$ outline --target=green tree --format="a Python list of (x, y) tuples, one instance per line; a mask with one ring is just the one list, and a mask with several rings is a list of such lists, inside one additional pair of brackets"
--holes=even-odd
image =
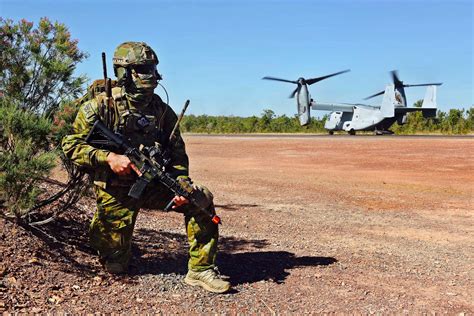
[(471, 108), (467, 110), (467, 119), (466, 117), (467, 123), (467, 127), (470, 132), (474, 131), (474, 107), (469, 107)]
[(274, 119), (275, 115), (274, 111), (270, 109), (264, 109), (262, 113), (259, 122), (259, 126), (260, 132), (265, 132), (269, 131), (270, 127), (270, 122), (271, 124), (272, 119)]
[[(85, 81), (85, 76), (75, 77), (73, 73), (77, 64), (86, 58), (86, 54), (78, 49), (77, 40), (72, 40), (66, 26), (58, 22), (52, 23), (46, 18), (41, 18), (36, 29), (31, 21), (22, 20), (17, 23), (0, 18), (0, 171), (0, 197), (6, 204), (6, 213), (13, 214), (18, 218), (24, 218), (32, 206), (38, 202), (39, 186), (41, 181), (49, 172), (57, 160), (57, 152), (55, 148), (63, 134), (68, 133), (76, 108), (67, 102), (78, 97), (82, 92), (82, 86)], [(78, 170), (68, 169), (70, 175)], [(53, 117), (55, 121), (53, 131), (51, 122)], [(55, 199), (62, 194), (54, 194)], [(56, 132), (56, 138), (51, 134)], [(64, 112), (59, 113), (58, 109)]]
[(0, 99), (0, 125), (1, 129), (0, 140), (0, 188), (1, 199), (6, 206), (6, 210), (5, 214), (9, 216), (15, 216), (18, 220), (25, 215), (34, 204), (40, 191), (36, 183), (45, 176), (53, 168), (56, 154), (48, 150), (49, 146), (48, 136), (50, 132), (51, 122), (47, 119), (34, 114), (33, 112), (19, 108), (14, 102), (5, 97)]
[(250, 116), (252, 117), (243, 118), (243, 128), (244, 132), (249, 133), (254, 133), (257, 131), (258, 121), (258, 117), (254, 116)]
[(41, 18), (36, 29), (31, 21), (22, 20), (18, 23), (0, 18), (0, 43), (1, 47), (0, 70), (0, 91), (23, 108), (28, 109), (40, 114), (53, 114), (58, 108), (61, 102), (67, 100), (78, 97), (82, 91), (82, 86), (87, 79), (83, 76), (75, 77), (73, 73), (77, 64), (86, 58), (87, 54), (78, 49), (78, 40), (72, 40), (67, 28), (64, 24), (58, 22), (52, 23), (46, 18)]
[(421, 99), (419, 100), (418, 100), (412, 105), (415, 107), (421, 108), (423, 104), (423, 100)]

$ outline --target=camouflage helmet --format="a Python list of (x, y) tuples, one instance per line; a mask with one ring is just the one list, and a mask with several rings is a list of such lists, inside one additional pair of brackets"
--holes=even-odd
[(114, 53), (113, 59), (113, 63), (114, 67), (126, 67), (136, 65), (157, 65), (159, 61), (156, 54), (150, 46), (143, 42), (124, 42), (117, 47)]

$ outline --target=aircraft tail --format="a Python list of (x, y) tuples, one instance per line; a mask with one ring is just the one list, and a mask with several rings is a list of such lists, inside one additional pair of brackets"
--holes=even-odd
[(436, 94), (436, 85), (432, 85), (427, 88), (424, 99), (422, 105), (422, 111), (423, 115), (425, 118), (434, 117), (436, 116), (437, 107)]
[(386, 86), (383, 99), (380, 110), (381, 110), (382, 115), (386, 118), (394, 117), (395, 93), (394, 85), (392, 84)]
[(436, 86), (432, 85), (433, 86), (428, 86), (428, 87), (426, 91), (424, 99), (422, 104), (422, 108), (437, 108), (436, 95)]

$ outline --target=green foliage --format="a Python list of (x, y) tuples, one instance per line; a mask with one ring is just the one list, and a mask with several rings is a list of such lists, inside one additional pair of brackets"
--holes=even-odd
[(202, 115), (198, 116), (192, 115), (185, 116), (181, 124), (181, 129), (183, 132), (202, 133), (317, 133), (326, 132), (324, 128), (324, 123), (327, 117), (320, 120), (313, 118), (308, 126), (301, 127), (296, 116), (291, 118), (284, 115), (280, 116), (276, 116), (273, 110), (266, 109), (262, 113), (260, 117), (254, 116), (249, 117), (219, 116), (212, 116)]
[(13, 215), (19, 219), (33, 206), (40, 191), (37, 184), (44, 176), (48, 174), (55, 164), (55, 153), (49, 150), (49, 145), (48, 137), (51, 127), (50, 121), (27, 110), (21, 109), (12, 101), (2, 97), (0, 101), (0, 189), (1, 199), (6, 202), (6, 210), (5, 214), (11, 216)]
[(466, 113), (467, 114), (466, 123), (466, 128), (471, 131), (474, 131), (474, 107), (469, 108)]
[[(468, 110), (450, 109), (448, 113), (438, 110), (436, 118), (424, 118), (421, 112), (408, 113), (407, 118), (407, 122), (403, 125), (399, 125), (396, 123), (392, 126), (391, 130), (397, 134), (433, 133), (452, 134), (465, 134), (474, 132), (474, 107), (472, 107)], [(415, 102), (414, 106), (421, 108), (422, 100)]]
[[(56, 147), (63, 136), (69, 132), (76, 112), (78, 108), (66, 102), (82, 94), (82, 87), (86, 80), (85, 76), (75, 77), (73, 74), (77, 64), (86, 58), (87, 54), (78, 49), (78, 40), (72, 40), (66, 26), (58, 22), (52, 22), (45, 18), (41, 19), (35, 28), (32, 22), (22, 20), (16, 23), (11, 20), (0, 18), (0, 134), (0, 199), (5, 203), (4, 212), (22, 219), (37, 201), (40, 192), (39, 183), (53, 168), (57, 159)], [(54, 126), (51, 122), (50, 117), (54, 117)]]
[(413, 104), (414, 107), (421, 108), (423, 104), (423, 100), (421, 99), (417, 101)]
[(60, 144), (63, 137), (69, 134), (72, 134), (73, 130), (72, 126), (76, 116), (79, 109), (79, 105), (75, 102), (62, 102), (58, 109), (54, 115), (53, 120), (53, 124), (51, 130), (54, 139), (54, 143), (58, 145)]
[(63, 24), (57, 22), (53, 23), (46, 18), (41, 18), (38, 25), (35, 29), (33, 23), (23, 20), (15, 24), (12, 20), (0, 18), (0, 43), (1, 47), (0, 70), (0, 92), (12, 99), (23, 108), (31, 110), (39, 114), (45, 114), (52, 115), (57, 109), (60, 103), (66, 99), (75, 98), (79, 96), (82, 90), (82, 86), (86, 80), (85, 76), (74, 77), (73, 73), (77, 64), (87, 57), (86, 53), (79, 50), (77, 45), (78, 41), (71, 39), (67, 27)]

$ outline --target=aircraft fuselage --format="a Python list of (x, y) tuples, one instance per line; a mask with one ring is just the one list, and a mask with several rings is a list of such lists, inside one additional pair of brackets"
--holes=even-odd
[(370, 108), (354, 105), (352, 108), (352, 112), (347, 111), (335, 111), (331, 112), (328, 118), (325, 123), (325, 128), (329, 131), (336, 131), (343, 130), (347, 132), (351, 132), (361, 130), (373, 130), (386, 119), (383, 115), (380, 110), (374, 108)]

